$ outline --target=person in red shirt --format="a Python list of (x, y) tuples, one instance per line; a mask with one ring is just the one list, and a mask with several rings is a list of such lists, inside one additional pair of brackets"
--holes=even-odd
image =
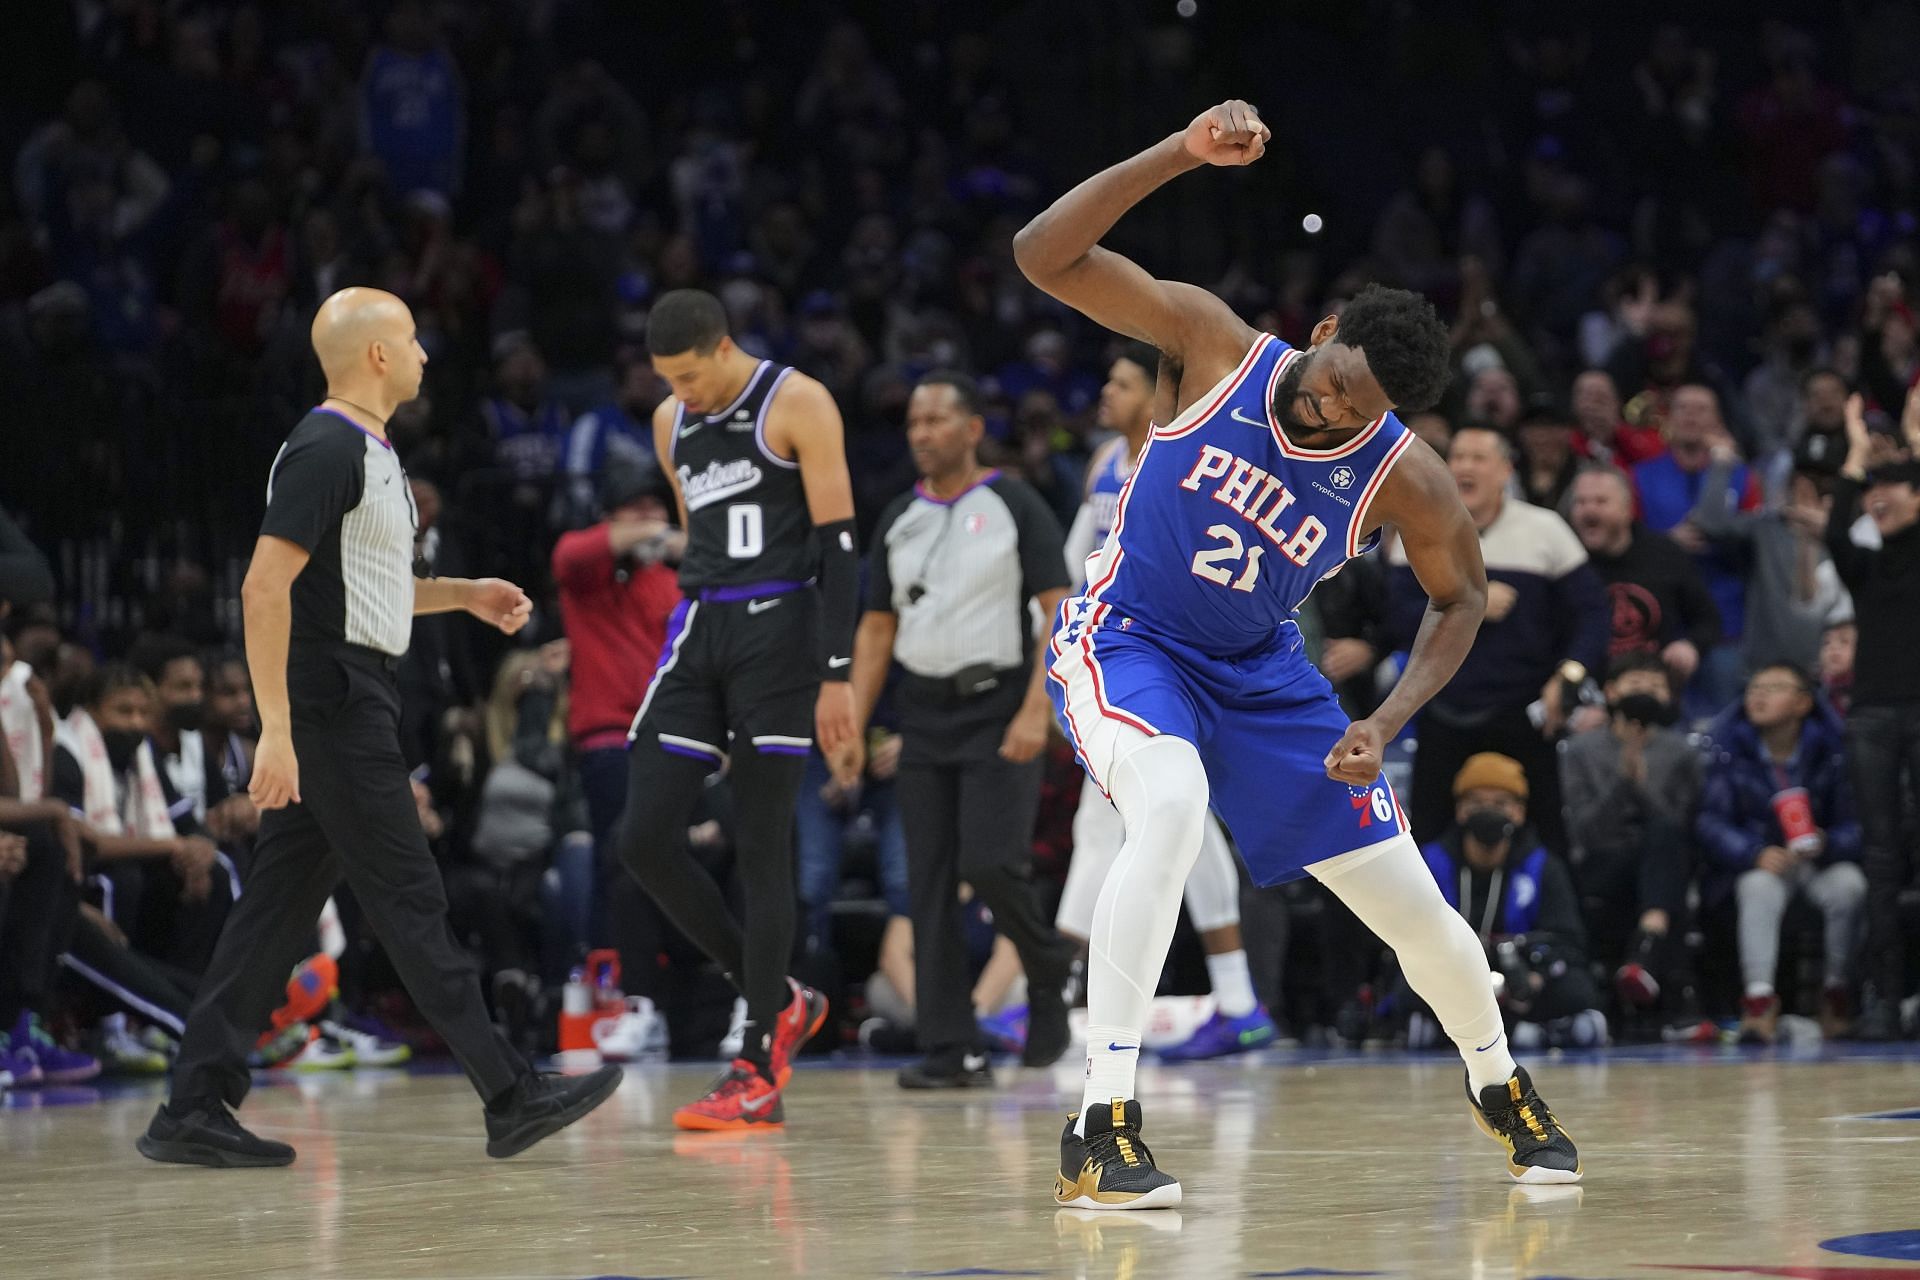
[(1574, 442), (1574, 451), (1581, 457), (1613, 464), (1626, 472), (1639, 463), (1664, 454), (1666, 446), (1657, 425), (1627, 423), (1623, 417), (1621, 399), (1613, 377), (1604, 369), (1592, 368), (1580, 373), (1573, 382), (1571, 409), (1580, 431)]
[(628, 775), (627, 736), (661, 657), (669, 615), (681, 599), (675, 567), (685, 546), (685, 533), (670, 524), (667, 481), (653, 465), (621, 461), (610, 463), (599, 485), (604, 522), (560, 536), (551, 556), (564, 630), (571, 643), (571, 685), (568, 724), (596, 848), (597, 869), (591, 937), (612, 939), (620, 953), (627, 994), (655, 997), (659, 928), (658, 912), (613, 857), (612, 833), (625, 807)]

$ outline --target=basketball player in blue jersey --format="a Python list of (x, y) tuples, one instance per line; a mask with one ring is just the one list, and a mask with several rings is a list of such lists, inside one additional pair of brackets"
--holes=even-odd
[[(1204, 950), (1216, 1010), (1187, 1040), (1159, 1051), (1163, 1062), (1208, 1059), (1260, 1049), (1279, 1038), (1276, 1026), (1257, 1000), (1241, 938), (1239, 909), (1240, 875), (1219, 820), (1210, 816), (1204, 827), (1201, 848), (1184, 887), (1185, 908)], [(1099, 424), (1120, 434), (1094, 454), (1088, 469), (1087, 496), (1069, 533), (1066, 548), (1069, 574), (1076, 587), (1085, 587), (1087, 560), (1106, 543), (1114, 525), (1120, 495), (1157, 422), (1172, 422), (1179, 371), (1145, 344), (1129, 343), (1113, 361), (1099, 403)], [(1096, 786), (1083, 787), (1073, 825), (1073, 852), (1056, 917), (1056, 928), (1085, 950), (1099, 893), (1125, 837), (1120, 814)]]
[[(1241, 166), (1259, 159), (1271, 134), (1250, 104), (1231, 100), (1198, 116), (1183, 130), (1078, 185), (1017, 234), (1015, 260), (1033, 284), (1109, 328), (1155, 346), (1182, 370), (1174, 420), (1154, 430), (1130, 478), (1086, 592), (1064, 602), (1051, 646), (1050, 687), (1081, 762), (1122, 814), (1126, 839), (1096, 903), (1089, 958), (1087, 1074), (1082, 1108), (1065, 1129), (1055, 1198), (1062, 1205), (1113, 1210), (1177, 1205), (1182, 1191), (1141, 1142), (1141, 1110), (1133, 1095), (1140, 1035), (1211, 804), (1233, 832), (1254, 881), (1265, 886), (1310, 873), (1333, 891), (1390, 947), (1467, 1062), (1466, 1097), (1477, 1123), (1506, 1147), (1508, 1173), (1524, 1182), (1574, 1182), (1582, 1175), (1575, 1146), (1510, 1056), (1484, 953), (1470, 926), (1444, 903), (1380, 769), (1382, 748), (1455, 672), (1479, 629), (1488, 590), (1476, 532), (1444, 464), (1393, 415), (1437, 400), (1449, 379), (1447, 332), (1425, 299), (1373, 285), (1315, 327), (1305, 351), (1253, 330), (1211, 293), (1156, 277), (1098, 243), (1128, 209), (1166, 182), (1202, 165)], [(1349, 724), (1326, 680), (1308, 663), (1293, 615), (1318, 581), (1375, 544), (1384, 525), (1395, 526), (1430, 604), (1400, 682), (1372, 717)]]

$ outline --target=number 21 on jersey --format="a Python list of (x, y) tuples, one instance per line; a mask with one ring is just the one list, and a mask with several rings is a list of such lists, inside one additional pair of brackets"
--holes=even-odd
[[(1238, 530), (1223, 522), (1208, 527), (1206, 535), (1222, 545), (1202, 549), (1195, 554), (1191, 566), (1194, 575), (1237, 591), (1251, 592), (1258, 579), (1260, 564), (1265, 548), (1257, 545), (1248, 550)], [(1239, 567), (1244, 559), (1244, 568)]]

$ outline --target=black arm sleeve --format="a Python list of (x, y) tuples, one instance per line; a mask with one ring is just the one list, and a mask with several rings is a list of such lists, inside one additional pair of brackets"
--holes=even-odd
[(273, 536), (292, 542), (311, 553), (348, 512), (359, 503), (365, 480), (365, 443), (361, 434), (342, 424), (336, 432), (309, 420), (292, 436), (272, 468), (267, 508), (260, 531), (263, 536)]
[(821, 672), (823, 680), (844, 681), (849, 678), (859, 603), (859, 562), (852, 520), (842, 520), (818, 528), (821, 552), (820, 589), (822, 604), (822, 635), (825, 652)]

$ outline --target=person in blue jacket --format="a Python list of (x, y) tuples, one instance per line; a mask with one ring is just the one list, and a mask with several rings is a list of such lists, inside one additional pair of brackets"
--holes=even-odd
[[(1447, 902), (1473, 926), (1488, 949), (1516, 1043), (1591, 1046), (1607, 1043), (1607, 1023), (1598, 1007), (1598, 989), (1586, 962), (1586, 940), (1577, 893), (1565, 864), (1545, 847), (1528, 820), (1529, 785), (1523, 766), (1513, 757), (1484, 751), (1468, 758), (1453, 780), (1456, 819), (1440, 838), (1421, 847), (1421, 854)], [(1430, 1014), (1417, 1001), (1408, 1018), (1408, 1047), (1421, 1048), (1434, 1042), (1436, 1029)]]
[(1733, 893), (1737, 900), (1739, 953), (1745, 986), (1740, 1031), (1742, 1040), (1771, 1043), (1781, 1008), (1774, 985), (1783, 916), (1793, 898), (1805, 896), (1824, 916), (1825, 982), (1821, 1007), (1822, 1030), (1832, 1036), (1846, 1031), (1851, 967), (1858, 948), (1868, 886), (1859, 862), (1863, 837), (1848, 786), (1842, 723), (1817, 695), (1809, 675), (1790, 664), (1770, 664), (1752, 674), (1742, 699), (1713, 721), (1696, 833), (1707, 863), (1701, 893), (1709, 905)]

